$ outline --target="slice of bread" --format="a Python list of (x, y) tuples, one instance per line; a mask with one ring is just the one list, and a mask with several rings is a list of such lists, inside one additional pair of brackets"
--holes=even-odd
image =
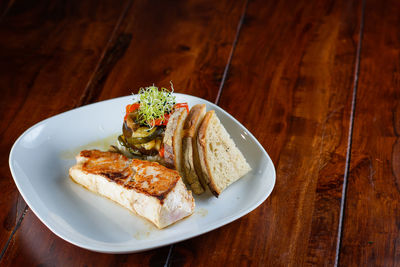
[(175, 168), (183, 177), (184, 171), (183, 173), (182, 158), (182, 147), (183, 127), (188, 114), (187, 113), (186, 108), (179, 108), (174, 111), (169, 119), (165, 132), (163, 140), (164, 148), (164, 159), (168, 167)]
[(202, 174), (203, 182), (207, 184), (213, 194), (218, 197), (221, 192), (234, 182), (241, 178), (252, 169), (223, 126), (213, 110), (207, 112), (202, 122), (198, 131), (197, 144)]
[(201, 171), (196, 140), (198, 129), (206, 113), (206, 104), (198, 104), (192, 107), (186, 120), (184, 127), (184, 135), (182, 140), (183, 154), (183, 158), (184, 178), (185, 182), (189, 185), (192, 191), (196, 194), (200, 194), (204, 192), (204, 189), (200, 182), (199, 176), (201, 175)]

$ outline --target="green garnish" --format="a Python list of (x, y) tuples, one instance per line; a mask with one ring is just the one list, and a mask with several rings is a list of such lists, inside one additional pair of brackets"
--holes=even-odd
[(173, 106), (176, 104), (175, 97), (173, 94), (173, 85), (171, 81), (171, 91), (163, 87), (159, 91), (159, 88), (153, 85), (145, 88), (140, 88), (137, 98), (138, 103), (140, 103), (140, 107), (138, 110), (137, 123), (153, 128), (155, 120), (160, 119), (163, 121), (165, 120), (165, 114), (171, 113)]

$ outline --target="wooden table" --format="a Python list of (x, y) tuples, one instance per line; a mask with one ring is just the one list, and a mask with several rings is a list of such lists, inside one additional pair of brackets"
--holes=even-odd
[[(88, 266), (110, 265), (193, 266), (333, 266), (400, 266), (400, 3), (395, 0), (279, 1), (249, 0), (123, 1), (106, 0), (52, 1), (8, 0), (0, 3), (0, 119), (1, 132), (0, 225), (1, 265)], [(235, 117), (254, 134), (272, 158), (277, 172), (276, 186), (270, 197), (253, 212), (221, 228), (187, 241), (141, 253), (122, 255), (100, 254), (76, 247), (59, 238), (43, 225), (24, 202), (15, 185), (8, 166), (9, 151), (18, 136), (33, 124), (57, 114), (80, 106), (137, 92), (138, 88), (153, 83), (167, 87), (171, 79), (174, 83), (176, 91), (201, 97), (217, 104)]]

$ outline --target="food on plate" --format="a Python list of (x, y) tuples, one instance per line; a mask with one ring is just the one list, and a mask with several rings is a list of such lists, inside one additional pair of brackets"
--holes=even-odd
[(197, 141), (197, 145), (202, 173), (201, 177), (203, 184), (208, 186), (213, 194), (218, 197), (221, 192), (231, 184), (239, 179), (249, 172), (251, 168), (242, 154), (233, 141), (213, 110), (207, 112), (202, 122), (198, 131)]
[(163, 140), (164, 150), (164, 159), (167, 166), (175, 167), (175, 169), (179, 171), (180, 174), (183, 174), (182, 161), (182, 142), (183, 126), (185, 122), (188, 113), (185, 108), (178, 108), (171, 115), (167, 124)]
[(160, 89), (154, 85), (145, 88), (141, 88), (137, 96), (136, 102), (127, 106), (122, 128), (122, 135), (118, 136), (119, 145), (118, 149), (128, 157), (136, 157), (153, 161), (157, 161), (165, 165), (181, 171), (181, 137), (183, 125), (189, 110), (187, 103), (176, 103), (173, 93), (164, 88)]
[(205, 191), (202, 185), (201, 186), (199, 175), (201, 175), (201, 170), (197, 147), (196, 140), (198, 129), (206, 113), (206, 104), (197, 104), (191, 108), (188, 116), (184, 125), (184, 134), (182, 140), (183, 159), (184, 173), (184, 177), (186, 182), (190, 187), (195, 194), (200, 194)]
[(134, 102), (126, 106), (126, 111), (122, 125), (122, 134), (118, 137), (119, 147), (113, 147), (113, 151), (83, 150), (76, 157), (77, 164), (72, 166), (69, 171), (70, 176), (75, 182), (100, 195), (107, 197), (152, 222), (160, 229), (176, 222), (192, 214), (194, 210), (195, 204), (192, 191), (196, 194), (202, 194), (208, 188), (217, 197), (230, 185), (248, 173), (251, 168), (242, 154), (233, 141), (213, 110), (206, 112), (206, 104), (196, 104), (189, 110), (188, 103), (176, 103), (173, 93), (164, 88), (153, 86), (141, 88)]
[(205, 104), (193, 106), (190, 111), (187, 103), (176, 103), (171, 82), (171, 92), (164, 88), (160, 89), (154, 85), (140, 89), (135, 102), (127, 106), (122, 129), (122, 133), (119, 137), (119, 146), (118, 150), (128, 157), (137, 157), (141, 159), (159, 162), (163, 165), (178, 171), (190, 189), (196, 194), (202, 194), (208, 186), (216, 197), (228, 186), (249, 172), (251, 168), (217, 117), (214, 111), (209, 111), (206, 115), (206, 108)]
[(70, 176), (74, 181), (90, 190), (103, 196), (107, 197), (152, 222), (159, 228), (163, 228), (180, 220), (192, 214), (194, 210), (195, 204), (191, 192), (187, 190), (178, 172), (167, 168), (155, 162), (144, 161), (137, 159), (130, 159), (121, 154), (113, 152), (102, 152), (98, 150), (83, 150), (76, 156), (77, 164), (70, 168), (69, 172)]

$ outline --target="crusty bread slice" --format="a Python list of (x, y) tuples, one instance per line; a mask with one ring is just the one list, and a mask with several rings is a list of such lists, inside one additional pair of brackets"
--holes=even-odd
[(198, 131), (197, 141), (200, 163), (204, 180), (214, 195), (218, 197), (221, 192), (231, 184), (239, 179), (249, 172), (251, 168), (242, 154), (223, 126), (213, 110), (207, 112), (202, 122)]
[(192, 107), (186, 120), (184, 127), (184, 135), (182, 140), (183, 156), (184, 180), (190, 187), (195, 194), (200, 194), (204, 192), (204, 189), (200, 182), (199, 177), (201, 175), (201, 171), (200, 164), (196, 142), (196, 138), (199, 127), (206, 113), (206, 104), (198, 104)]
[(183, 127), (188, 114), (187, 113), (186, 108), (177, 108), (173, 113), (169, 119), (165, 132), (163, 140), (164, 148), (164, 158), (167, 165), (174, 168), (183, 176), (182, 155), (182, 145)]

